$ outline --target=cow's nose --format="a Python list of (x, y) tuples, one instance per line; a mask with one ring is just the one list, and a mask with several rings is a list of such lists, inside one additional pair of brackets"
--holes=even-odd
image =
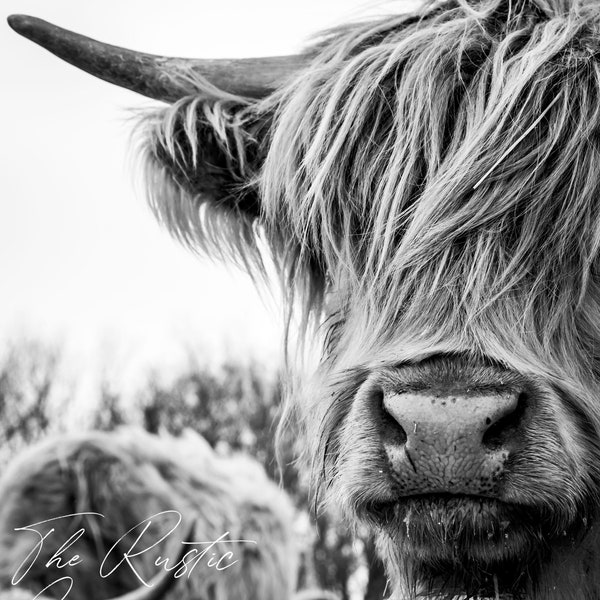
[(391, 418), (384, 435), (384, 446), (396, 479), (404, 495), (438, 493), (471, 494), (489, 496), (496, 495), (510, 451), (519, 435), (520, 401), (521, 394), (515, 391), (438, 393), (424, 391), (405, 393), (387, 392), (383, 398), (383, 408)]

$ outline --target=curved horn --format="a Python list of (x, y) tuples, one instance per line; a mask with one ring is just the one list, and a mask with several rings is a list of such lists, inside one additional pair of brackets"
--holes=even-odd
[[(147, 587), (142, 586), (132, 591), (120, 596), (116, 597), (110, 600), (162, 600), (165, 596), (177, 582), (173, 575), (170, 571), (165, 570), (164, 572), (158, 574), (151, 579)], [(190, 548), (182, 543), (181, 547), (174, 564), (181, 562)], [(195, 523), (195, 519), (188, 529), (183, 541), (190, 541), (194, 538)]]
[(192, 59), (165, 57), (138, 52), (100, 42), (62, 28), (37, 18), (24, 15), (13, 15), (8, 18), (9, 25), (18, 33), (43, 47), (65, 61), (101, 79), (160, 101), (172, 103), (184, 96), (197, 93), (200, 88), (199, 81), (205, 80), (220, 91), (233, 95), (254, 98), (263, 98), (280, 85), (292, 74), (304, 66), (307, 57), (300, 55), (238, 59)]

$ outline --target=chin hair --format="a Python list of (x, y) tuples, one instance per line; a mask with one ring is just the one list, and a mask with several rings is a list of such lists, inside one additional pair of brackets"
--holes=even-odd
[[(589, 522), (558, 523), (540, 509), (506, 504), (488, 499), (452, 498), (441, 497), (410, 498), (396, 504), (382, 507), (372, 519), (377, 521), (377, 543), (396, 590), (402, 590), (401, 599), (431, 598), (446, 600), (458, 598), (495, 598), (516, 600), (586, 598), (584, 594), (569, 596), (576, 588), (581, 592), (582, 581), (573, 573), (583, 574), (572, 558), (573, 565), (564, 576), (577, 582), (561, 594), (548, 592), (547, 586), (558, 588), (547, 575), (558, 556), (573, 555), (574, 548), (585, 548), (584, 542), (590, 531)], [(540, 592), (543, 582), (545, 591)]]

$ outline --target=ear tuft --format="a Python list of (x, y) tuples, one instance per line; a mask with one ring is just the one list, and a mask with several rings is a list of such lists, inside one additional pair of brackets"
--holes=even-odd
[(173, 105), (143, 116), (140, 132), (143, 146), (144, 178), (150, 204), (157, 217), (175, 237), (193, 250), (206, 252), (213, 256), (233, 258), (248, 267), (250, 263), (261, 263), (256, 245), (257, 227), (256, 222), (261, 212), (255, 179), (262, 162), (261, 135), (266, 127), (255, 119), (247, 104), (226, 100), (210, 100), (200, 97), (186, 97)]

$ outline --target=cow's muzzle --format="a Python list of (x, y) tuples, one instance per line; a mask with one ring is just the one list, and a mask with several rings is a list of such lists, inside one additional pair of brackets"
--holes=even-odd
[(496, 366), (465, 364), (459, 359), (445, 359), (426, 361), (416, 366), (401, 367), (381, 380), (376, 386), (378, 392), (369, 394), (370, 410), (376, 413), (375, 421), (389, 468), (389, 473), (401, 497), (435, 494), (451, 494), (499, 498), (505, 472), (517, 453), (524, 436), (526, 416), (530, 402), (525, 383)]
[(432, 493), (470, 494), (481, 496), (496, 496), (506, 463), (519, 435), (519, 424), (525, 401), (522, 392), (511, 390), (473, 390), (459, 387), (449, 391), (426, 390), (403, 392), (389, 391), (383, 395), (383, 410), (390, 417), (384, 428), (384, 445), (394, 477), (405, 495)]

